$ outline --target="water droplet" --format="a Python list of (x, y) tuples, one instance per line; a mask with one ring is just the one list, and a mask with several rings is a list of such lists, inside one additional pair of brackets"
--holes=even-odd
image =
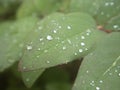
[(57, 27), (60, 28), (61, 28), (61, 26)]
[(40, 30), (43, 28), (40, 26), (37, 28)]
[(38, 48), (38, 52), (39, 51), (42, 49)]
[(91, 33), (86, 33), (87, 36), (91, 35), (89, 34)]
[(38, 39), (41, 41), (44, 39), (42, 38)]
[(68, 29), (71, 29), (71, 26), (67, 26)]
[(74, 55), (77, 55), (77, 53), (74, 53)]
[(101, 80), (98, 82), (103, 83), (103, 81)]
[(81, 46), (85, 46), (85, 43), (83, 42), (81, 42)]
[(114, 2), (111, 2), (110, 4), (111, 6), (114, 5)]
[(85, 48), (86, 52), (88, 49), (89, 48)]
[(83, 50), (81, 49), (79, 49), (79, 52), (83, 52)]
[(96, 87), (96, 90), (100, 90), (100, 87)]
[(86, 72), (87, 73), (89, 73), (88, 69)]
[(120, 76), (120, 73), (117, 75)]
[(47, 53), (48, 51), (49, 50), (44, 50), (44, 53)]
[(106, 1), (105, 6), (108, 6), (110, 4), (107, 2)]
[(57, 33), (57, 31), (55, 30), (52, 31), (55, 33)]
[(72, 44), (71, 40), (67, 39), (69, 40), (67, 40), (69, 44)]
[(27, 50), (31, 50), (32, 48), (32, 46), (28, 45), (27, 48)]
[(81, 36), (81, 39), (85, 39), (85, 37), (83, 36)]
[(118, 28), (118, 25), (114, 25), (113, 27), (114, 29)]
[(62, 49), (65, 50), (66, 48), (64, 45)]
[(48, 35), (47, 38), (47, 40), (52, 40), (54, 38), (52, 36)]
[(47, 64), (51, 63), (49, 62), (51, 61), (46, 61)]
[(90, 85), (93, 86), (95, 86), (95, 82), (93, 81), (91, 81)]

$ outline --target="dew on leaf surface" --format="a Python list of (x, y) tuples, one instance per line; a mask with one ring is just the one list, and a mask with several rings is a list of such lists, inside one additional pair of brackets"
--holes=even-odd
[(38, 51), (42, 50), (40, 49), (42, 48), (38, 48)]
[(79, 49), (79, 52), (83, 52), (83, 50), (81, 49)]
[(52, 31), (55, 33), (57, 33), (57, 31), (55, 30)]
[(47, 38), (47, 40), (52, 40), (54, 38), (52, 36), (48, 35)]
[(85, 37), (83, 36), (81, 36), (81, 39), (85, 39)]
[(67, 26), (68, 29), (71, 29), (71, 26)]
[(51, 62), (47, 60), (46, 63), (49, 64)]
[(44, 50), (44, 53), (47, 53), (48, 51), (49, 50)]
[(96, 87), (96, 90), (100, 90), (100, 87)]
[(74, 55), (77, 55), (77, 53), (74, 53)]
[(90, 84), (91, 86), (95, 86), (95, 82), (93, 81), (91, 81)]
[(83, 42), (81, 42), (81, 46), (85, 46), (85, 43)]
[(103, 81), (101, 80), (98, 82), (103, 83)]
[(69, 44), (72, 44), (71, 40), (67, 39), (69, 40), (67, 40)]
[(118, 28), (118, 25), (113, 25), (114, 30), (115, 29)]
[(32, 48), (32, 46), (28, 45), (27, 46), (27, 50), (31, 50)]
[(66, 48), (64, 45), (62, 49), (65, 50)]
[(120, 73), (117, 75), (120, 76)]
[(43, 41), (43, 38), (38, 39), (41, 41)]

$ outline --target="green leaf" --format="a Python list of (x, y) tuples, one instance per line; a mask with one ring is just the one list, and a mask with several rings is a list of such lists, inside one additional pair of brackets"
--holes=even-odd
[(35, 82), (38, 78), (44, 71), (44, 69), (41, 69), (39, 70), (30, 71), (26, 72), (22, 72), (22, 78), (26, 86), (30, 88)]
[(68, 9), (67, 5), (68, 7), (69, 0), (64, 0), (66, 1), (62, 0), (25, 0), (21, 6), (20, 7), (18, 11), (17, 16), (19, 18), (21, 18), (34, 15), (41, 16), (43, 16), (53, 12), (61, 10), (62, 11), (64, 11), (67, 7)]
[(73, 90), (114, 90), (119, 90), (120, 88), (120, 33), (112, 33), (109, 35), (103, 40), (98, 43), (98, 46), (94, 52), (85, 57), (80, 68), (74, 85)]
[(11, 22), (3, 23), (0, 27), (0, 42), (1, 40), (0, 47), (0, 69), (1, 69), (0, 71), (2, 71), (10, 66), (15, 62), (19, 60), (23, 53), (23, 48), (25, 39), (30, 32), (32, 31), (38, 20), (37, 20), (38, 18), (33, 17), (30, 17), (26, 18), (19, 20), (15, 22)]
[(120, 16), (120, 7), (119, 3), (120, 5), (120, 0), (72, 0), (70, 6), (70, 11), (77, 11), (86, 12), (93, 16), (96, 20), (98, 24), (99, 25), (103, 27), (104, 29), (109, 30), (120, 30), (120, 20), (119, 22)]
[[(23, 70), (33, 70), (42, 68), (46, 68), (60, 64), (66, 63), (78, 58), (85, 56), (95, 45), (95, 41), (103, 34), (102, 32), (97, 30), (96, 27), (96, 25), (94, 21), (89, 15), (82, 13), (73, 13), (65, 15), (60, 13), (56, 13), (47, 17), (40, 22), (39, 23), (38, 27), (37, 27), (35, 32), (32, 32), (28, 38), (26, 45), (24, 54), (21, 61), (20, 60), (20, 65), (19, 69), (23, 71)], [(32, 36), (34, 37), (31, 37)], [(24, 68), (25, 66), (25, 69)]]

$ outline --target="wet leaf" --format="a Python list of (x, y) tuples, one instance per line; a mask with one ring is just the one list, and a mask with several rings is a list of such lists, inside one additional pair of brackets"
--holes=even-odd
[(23, 49), (22, 49), (24, 45), (24, 40), (31, 31), (31, 29), (32, 31), (38, 20), (36, 19), (38, 18), (32, 17), (27, 17), (29, 18), (19, 20), (19, 21), (14, 22), (10, 22), (4, 23), (0, 26), (0, 42), (1, 40), (0, 47), (0, 69), (1, 69), (0, 71), (2, 71), (10, 66), (15, 62), (18, 61), (23, 53)]
[(72, 0), (71, 2), (70, 9), (71, 11), (75, 11), (86, 12), (93, 16), (96, 20), (98, 24), (99, 25), (103, 27), (104, 29), (109, 30), (120, 30), (120, 20), (119, 22), (120, 16), (120, 0)]
[(30, 88), (35, 82), (38, 78), (44, 71), (44, 69), (42, 69), (38, 70), (30, 71), (26, 72), (22, 72), (22, 77), (24, 82), (26, 86)]
[(94, 52), (85, 57), (82, 64), (80, 68), (74, 85), (73, 90), (114, 90), (119, 90), (120, 88), (120, 57), (120, 33), (112, 33), (109, 35), (100, 42), (99, 41), (98, 46)]
[[(60, 13), (56, 13), (47, 17), (41, 21), (35, 31), (36, 32), (32, 32), (28, 38), (27, 42), (26, 40), (26, 45), (24, 54), (21, 61), (20, 62), (19, 69), (23, 71), (24, 70), (28, 71), (29, 70), (33, 70), (42, 68), (46, 68), (60, 64), (66, 63), (78, 58), (85, 56), (94, 46), (95, 48), (95, 41), (103, 34), (102, 32), (97, 30), (96, 27), (96, 25), (94, 21), (89, 15), (81, 13), (73, 13), (65, 15)], [(26, 67), (26, 69), (22, 68), (25, 67)], [(31, 37), (32, 36), (34, 37)]]

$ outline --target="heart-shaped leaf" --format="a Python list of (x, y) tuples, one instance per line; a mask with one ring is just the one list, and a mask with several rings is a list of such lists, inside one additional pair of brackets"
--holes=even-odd
[(82, 64), (80, 68), (74, 85), (73, 90), (119, 90), (120, 88), (120, 33), (113, 33), (109, 35), (105, 38), (105, 39), (99, 42), (98, 46), (94, 52), (85, 57)]
[(37, 19), (39, 18), (31, 17), (27, 17), (29, 18), (18, 20), (18, 21), (14, 23), (15, 22), (11, 22), (3, 23), (0, 27), (0, 42), (1, 40), (0, 47), (0, 69), (1, 69), (0, 71), (2, 71), (13, 64), (15, 61), (19, 60), (21, 56), (23, 51), (24, 41), (25, 37), (30, 33), (28, 32), (32, 32), (30, 31), (35, 29), (33, 29), (36, 24), (38, 20)]
[[(96, 25), (94, 21), (89, 15), (82, 13), (73, 13), (66, 15), (60, 13), (56, 13), (47, 17), (41, 21), (35, 31), (36, 32), (32, 32), (28, 38), (26, 45), (24, 54), (21, 61), (20, 62), (19, 69), (23, 71), (26, 70), (26, 71), (31, 70), (39, 69), (42, 68), (46, 68), (60, 64), (66, 63), (78, 58), (85, 56), (95, 45), (94, 46), (96, 39), (97, 41), (100, 35), (104, 33), (102, 33), (96, 29)], [(32, 36), (34, 37), (31, 37)]]
[(79, 11), (86, 12), (93, 16), (96, 20), (98, 24), (99, 25), (106, 30), (120, 30), (120, 20), (119, 22), (120, 16), (120, 0), (73, 0), (71, 1), (70, 10), (73, 11)]

